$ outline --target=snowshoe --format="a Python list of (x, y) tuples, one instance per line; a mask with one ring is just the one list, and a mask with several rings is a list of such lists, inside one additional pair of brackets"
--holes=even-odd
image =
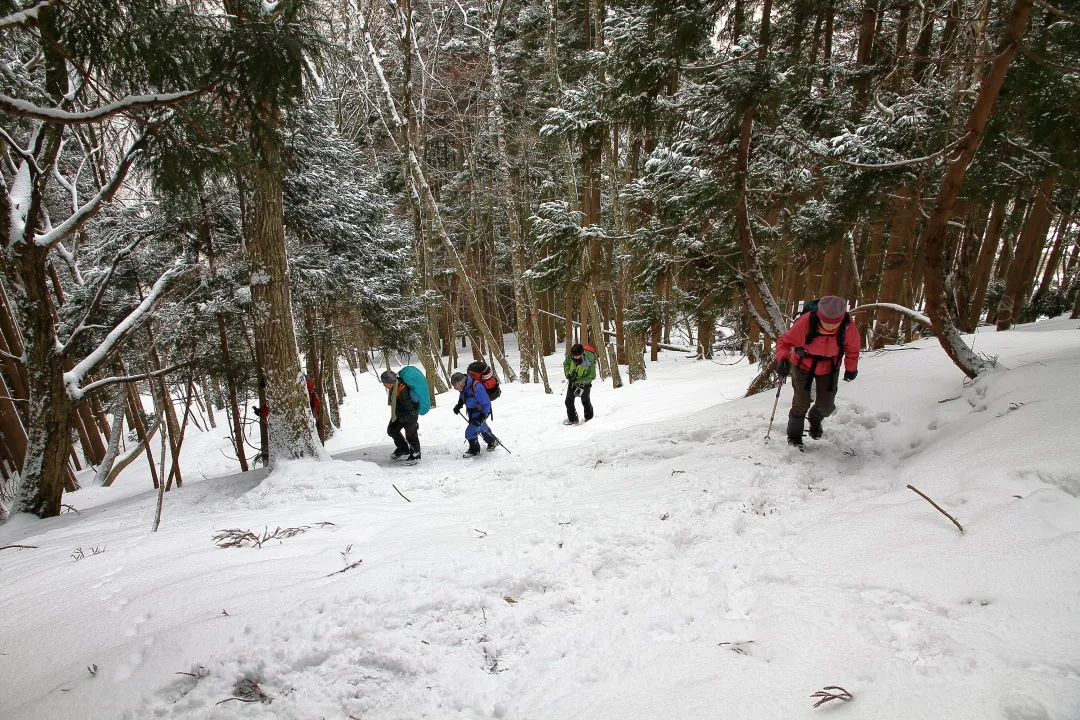
[(393, 451), (392, 456), (393, 459), (406, 459), (411, 454), (410, 450), (405, 450), (397, 449)]

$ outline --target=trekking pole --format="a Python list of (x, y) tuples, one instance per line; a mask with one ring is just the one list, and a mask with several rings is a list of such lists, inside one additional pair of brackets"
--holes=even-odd
[(779, 385), (778, 386), (776, 395), (770, 418), (767, 432), (764, 441), (767, 444), (770, 438), (771, 431), (781, 391), (786, 381), (787, 377), (783, 376)]
[[(508, 454), (512, 454), (506, 446), (502, 442), (494, 433), (490, 433), (495, 440), (498, 445), (508, 452)], [(458, 415), (469, 424), (468, 418), (459, 411), (458, 410)]]

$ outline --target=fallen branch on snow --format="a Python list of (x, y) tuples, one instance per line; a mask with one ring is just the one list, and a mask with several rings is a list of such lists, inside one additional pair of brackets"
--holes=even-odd
[(929, 497), (912, 485), (908, 484), (907, 487), (918, 494), (926, 500), (936, 509), (952, 521), (959, 530), (961, 534), (964, 534), (964, 530), (960, 523), (951, 515), (943, 509)]
[(816, 708), (823, 704), (832, 700), (842, 700), (846, 702), (852, 700), (853, 696), (843, 688), (839, 686), (827, 686), (810, 696), (813, 698), (821, 698), (812, 706)]

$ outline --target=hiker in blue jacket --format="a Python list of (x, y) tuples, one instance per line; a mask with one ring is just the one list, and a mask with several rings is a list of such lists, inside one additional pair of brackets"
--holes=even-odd
[(486, 390), (482, 383), (463, 373), (455, 372), (451, 377), (451, 384), (459, 393), (459, 400), (453, 409), (456, 415), (465, 407), (468, 421), (465, 433), (469, 446), (463, 457), (469, 457), (479, 455), (481, 450), (477, 437), (482, 437), (487, 444), (487, 450), (494, 450), (498, 445), (498, 441), (485, 421), (491, 415), (491, 404)]

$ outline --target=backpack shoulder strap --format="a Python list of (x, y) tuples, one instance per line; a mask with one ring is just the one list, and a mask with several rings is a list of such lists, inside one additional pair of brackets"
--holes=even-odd
[(838, 353), (835, 365), (838, 369), (845, 355), (845, 334), (851, 320), (850, 313), (845, 312), (844, 318), (842, 320), (837, 333)]

